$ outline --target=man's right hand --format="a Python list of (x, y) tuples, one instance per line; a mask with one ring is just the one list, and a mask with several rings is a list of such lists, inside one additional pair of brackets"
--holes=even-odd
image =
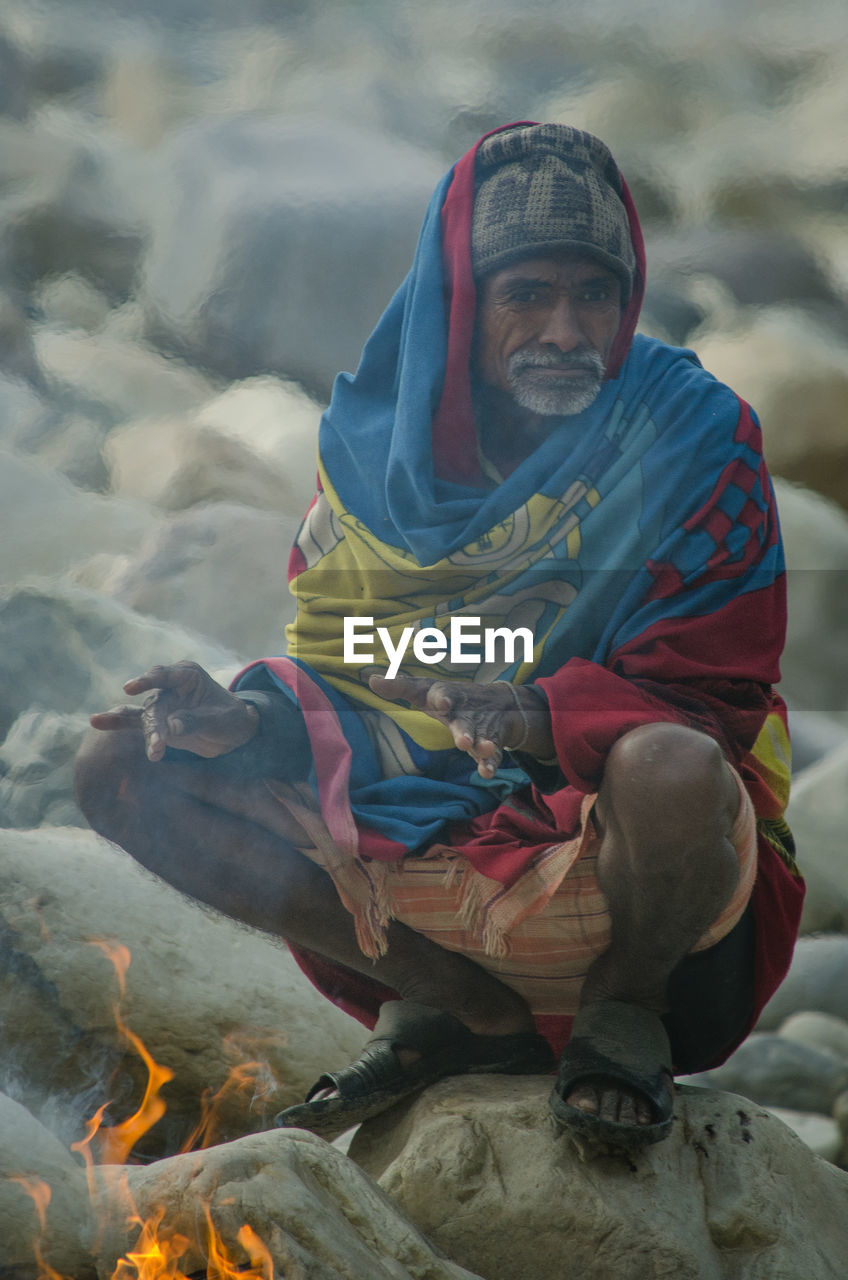
[(153, 762), (159, 761), (168, 746), (211, 759), (236, 749), (252, 739), (258, 730), (259, 716), (255, 707), (229, 692), (195, 662), (183, 661), (170, 666), (155, 666), (143, 675), (130, 680), (123, 686), (124, 692), (132, 696), (143, 693), (147, 694), (141, 706), (122, 706), (91, 716), (90, 723), (96, 729), (106, 731), (137, 729), (144, 734), (146, 756)]

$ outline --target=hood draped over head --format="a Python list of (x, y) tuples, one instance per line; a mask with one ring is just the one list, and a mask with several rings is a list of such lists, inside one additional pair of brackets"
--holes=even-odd
[(432, 441), (435, 473), (473, 483), (480, 481), (472, 403), (470, 370), (477, 299), (475, 278), (506, 263), (545, 249), (572, 247), (592, 252), (622, 279), (623, 313), (607, 364), (606, 379), (616, 378), (632, 343), (644, 295), (645, 271), (644, 241), (632, 197), (606, 145), (592, 135), (565, 125), (519, 122), (488, 133), (455, 164), (441, 210), (441, 248), (448, 307), (447, 349), (441, 395), (433, 420)]

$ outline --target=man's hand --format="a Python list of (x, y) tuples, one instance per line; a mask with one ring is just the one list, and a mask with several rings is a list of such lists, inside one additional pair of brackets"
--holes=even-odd
[(493, 778), (505, 751), (517, 746), (540, 759), (548, 759), (555, 754), (549, 714), (546, 703), (529, 689), (499, 681), (482, 685), (467, 681), (440, 681), (427, 678), (401, 677), (391, 679), (372, 674), (368, 682), (372, 692), (390, 700), (404, 700), (438, 720), (450, 729), (456, 746), (470, 755), (477, 763), (479, 776), (486, 779)]
[(122, 688), (131, 696), (148, 693), (141, 706), (122, 706), (91, 716), (90, 723), (96, 729), (107, 731), (140, 729), (144, 735), (146, 755), (151, 762), (160, 761), (168, 745), (207, 758), (222, 755), (248, 742), (257, 732), (259, 717), (256, 708), (231, 694), (195, 662), (183, 661), (170, 666), (155, 666), (143, 675), (129, 680)]

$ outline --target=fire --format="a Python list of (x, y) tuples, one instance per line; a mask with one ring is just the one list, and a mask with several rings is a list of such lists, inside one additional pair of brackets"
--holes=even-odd
[[(167, 1107), (159, 1092), (175, 1073), (156, 1062), (140, 1038), (126, 1025), (120, 1008), (126, 992), (126, 976), (131, 958), (129, 948), (94, 938), (90, 943), (100, 949), (113, 964), (120, 994), (113, 1011), (118, 1032), (141, 1058), (147, 1070), (147, 1082), (142, 1101), (134, 1114), (115, 1126), (105, 1127), (103, 1121), (109, 1102), (102, 1104), (87, 1123), (85, 1137), (70, 1148), (84, 1158), (91, 1198), (106, 1185), (107, 1215), (120, 1218), (139, 1233), (133, 1245), (117, 1263), (109, 1280), (192, 1280), (179, 1266), (190, 1252), (196, 1256), (199, 1245), (167, 1225), (165, 1206), (160, 1206), (143, 1219), (132, 1200), (126, 1171), (104, 1183), (105, 1169), (98, 1180), (96, 1166), (126, 1164), (135, 1145), (164, 1114)], [(213, 1222), (210, 1206), (204, 1203), (205, 1238), (201, 1246), (207, 1257), (205, 1272), (206, 1280), (274, 1280), (274, 1265), (270, 1251), (249, 1225), (243, 1223), (235, 1238), (245, 1261), (236, 1261)], [(270, 1089), (268, 1064), (257, 1060), (238, 1064), (220, 1090), (204, 1100), (202, 1119), (183, 1150), (210, 1145), (221, 1105), (238, 1093), (249, 1090), (253, 1098)], [(22, 1175), (14, 1177), (34, 1202), (40, 1228), (32, 1249), (38, 1270), (37, 1280), (70, 1280), (49, 1266), (43, 1258), (41, 1243), (46, 1230), (46, 1210), (52, 1196), (48, 1184)], [(94, 1251), (102, 1245), (104, 1222)]]
[(38, 1220), (39, 1230), (33, 1245), (34, 1260), (38, 1269), (37, 1280), (70, 1280), (63, 1276), (47, 1263), (42, 1254), (42, 1243), (46, 1230), (46, 1211), (52, 1196), (51, 1188), (43, 1180), (22, 1175), (12, 1175), (9, 1180), (21, 1186), (33, 1202)]

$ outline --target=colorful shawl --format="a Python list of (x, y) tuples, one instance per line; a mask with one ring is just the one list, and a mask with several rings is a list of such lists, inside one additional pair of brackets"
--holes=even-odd
[[(688, 723), (715, 736), (743, 776), (761, 820), (778, 832), (788, 793), (789, 755), (783, 704), (773, 693), (785, 626), (784, 565), (771, 486), (762, 457), (759, 426), (747, 405), (702, 369), (693, 353), (633, 334), (643, 293), (644, 252), (636, 214), (624, 189), (639, 270), (600, 394), (590, 409), (559, 422), (545, 441), (494, 488), (484, 481), (474, 427), (469, 370), (475, 303), (469, 251), (475, 149), (443, 179), (427, 210), (413, 266), (366, 344), (356, 375), (340, 374), (320, 431), (320, 490), (305, 519), (290, 560), (298, 616), (289, 633), (291, 660), (267, 659), (244, 672), (237, 688), (269, 679), (300, 699), (313, 745), (316, 790), (327, 826), (351, 867), (340, 890), (355, 913), (364, 950), (378, 949), (386, 922), (378, 865), (439, 840), (462, 850), (482, 884), (510, 890), (576, 828), (582, 795), (597, 788), (609, 747), (637, 724), (666, 720)], [(476, 666), (418, 665), (408, 649), (403, 672), (447, 678), (535, 682), (548, 694), (560, 769), (568, 784), (542, 794), (508, 755), (493, 782), (484, 782), (441, 725), (421, 713), (380, 700), (367, 689), (367, 674), (387, 666), (378, 644), (372, 661), (344, 663), (342, 618), (371, 618), (397, 641), (404, 627), (448, 629), (451, 616), (478, 617), (482, 627), (531, 628), (534, 638), (532, 661), (504, 652)], [(788, 964), (800, 906), (800, 880), (763, 837), (761, 879), (771, 923), (762, 990), (773, 988)]]

